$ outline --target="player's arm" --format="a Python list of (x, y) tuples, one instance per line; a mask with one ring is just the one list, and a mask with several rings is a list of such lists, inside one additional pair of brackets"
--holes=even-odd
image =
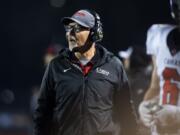
[(155, 56), (152, 56), (153, 67), (153, 71), (152, 72), (150, 85), (148, 89), (145, 94), (144, 99), (140, 104), (139, 107), (139, 115), (140, 119), (145, 126), (150, 127), (151, 127), (152, 121), (153, 123), (153, 119), (152, 110), (153, 106), (158, 104), (159, 87), (159, 78), (157, 74), (157, 67), (155, 61)]
[(150, 100), (158, 96), (159, 94), (160, 89), (159, 82), (159, 78), (157, 74), (157, 66), (155, 60), (156, 59), (155, 56), (152, 56), (153, 67), (153, 71), (152, 72), (150, 85), (148, 89), (145, 94), (144, 99), (145, 101)]

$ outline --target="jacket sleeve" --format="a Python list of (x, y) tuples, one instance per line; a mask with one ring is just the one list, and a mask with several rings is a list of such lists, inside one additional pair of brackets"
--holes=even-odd
[(40, 89), (40, 93), (37, 102), (37, 106), (34, 113), (33, 117), (34, 125), (34, 135), (50, 135), (51, 127), (52, 124), (51, 123), (53, 114), (54, 100), (55, 100), (54, 95), (54, 85), (53, 76), (51, 68), (51, 62), (47, 67), (43, 77)]
[(121, 64), (121, 68), (119, 74), (119, 81), (117, 89), (115, 95), (115, 107), (117, 111), (117, 117), (119, 121), (120, 122), (122, 135), (136, 135), (138, 130), (137, 121), (134, 107), (131, 99), (131, 93), (127, 76), (124, 69), (122, 65)]

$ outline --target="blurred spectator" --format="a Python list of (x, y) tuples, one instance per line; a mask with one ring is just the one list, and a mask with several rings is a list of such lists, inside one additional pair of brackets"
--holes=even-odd
[[(61, 44), (51, 44), (46, 48), (45, 53), (43, 56), (43, 60), (44, 66), (47, 66), (52, 59), (57, 56), (59, 52), (63, 47)], [(39, 86), (36, 86), (32, 87), (31, 91), (32, 93), (30, 101), (30, 110), (32, 114), (34, 111), (35, 106), (36, 108), (38, 93), (39, 95)]]
[(43, 57), (44, 65), (46, 66), (58, 53), (63, 47), (61, 44), (50, 44), (45, 51), (45, 55)]
[(124, 66), (127, 72), (132, 91), (132, 99), (133, 99), (136, 111), (137, 115), (138, 113), (138, 106), (139, 104), (142, 100), (146, 89), (147, 89), (150, 79), (152, 68), (150, 57), (146, 55), (145, 48), (141, 46), (130, 46), (127, 50), (123, 51), (119, 51), (118, 55), (123, 61)]
[[(138, 114), (138, 107), (140, 103), (143, 99), (145, 93), (148, 87), (148, 85), (150, 81), (152, 69), (152, 66), (150, 57), (146, 55), (146, 52), (144, 47), (140, 46), (132, 46), (127, 49), (128, 50), (123, 51), (119, 51), (118, 55), (123, 61), (124, 66), (126, 70), (129, 80), (132, 91), (132, 98), (136, 112), (137, 116)], [(147, 128), (140, 124), (139, 132), (144, 135), (150, 135), (150, 130)], [(139, 119), (139, 116), (138, 117)]]
[(32, 115), (34, 111), (37, 104), (37, 99), (39, 91), (39, 86), (34, 86), (31, 91), (32, 93), (31, 92), (32, 96), (31, 94), (30, 105), (30, 112)]
[(1, 112), (0, 115), (0, 135), (28, 135), (30, 134), (29, 130), (30, 125), (29, 118), (26, 113), (21, 113), (15, 112), (17, 113), (9, 112)]
[[(21, 135), (28, 135), (29, 133), (29, 126), (30, 128), (29, 118), (27, 112), (26, 112), (22, 110), (21, 111), (16, 108), (18, 108), (17, 101), (18, 103), (18, 99), (17, 94), (15, 97), (15, 93), (14, 90), (7, 88), (5, 89), (0, 90), (0, 108), (1, 106), (0, 115), (0, 135)], [(16, 107), (13, 107), (14, 106)]]
[(118, 55), (123, 59), (123, 63), (124, 67), (127, 71), (130, 69), (130, 58), (132, 54), (133, 50), (133, 48), (131, 45), (127, 50), (123, 51), (119, 51)]
[[(43, 56), (43, 63), (45, 67), (46, 67), (53, 58), (56, 57), (59, 52), (63, 47), (61, 44), (50, 44), (45, 50), (45, 54)], [(33, 114), (37, 104), (37, 100), (39, 93), (39, 86), (34, 86), (31, 88), (31, 93), (30, 104), (30, 108), (31, 122), (31, 126), (32, 124), (32, 114)], [(31, 134), (32, 132), (32, 125), (31, 127)]]
[(14, 92), (10, 89), (4, 89), (0, 91), (0, 101), (4, 104), (8, 105), (13, 104), (13, 103), (15, 99), (15, 97)]

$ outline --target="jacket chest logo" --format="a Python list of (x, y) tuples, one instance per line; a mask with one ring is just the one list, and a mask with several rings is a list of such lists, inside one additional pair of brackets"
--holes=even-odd
[(107, 76), (109, 75), (109, 72), (105, 70), (100, 68), (96, 68), (96, 72)]

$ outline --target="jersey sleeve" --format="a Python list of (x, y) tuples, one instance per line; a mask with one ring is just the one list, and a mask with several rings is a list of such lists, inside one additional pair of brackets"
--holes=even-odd
[(155, 24), (153, 25), (149, 28), (147, 32), (146, 45), (146, 53), (149, 55), (155, 55), (157, 52), (157, 47), (159, 43), (159, 35), (160, 31), (159, 26), (158, 24)]

